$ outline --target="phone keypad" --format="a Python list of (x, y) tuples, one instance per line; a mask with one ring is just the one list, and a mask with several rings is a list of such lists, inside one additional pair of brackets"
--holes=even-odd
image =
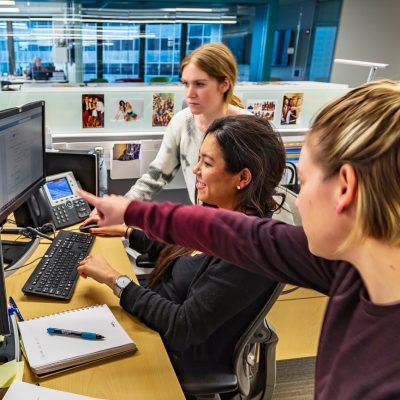
[(53, 211), (58, 225), (64, 224), (68, 222), (69, 222), (69, 217), (68, 215), (66, 206), (64, 204), (53, 207)]

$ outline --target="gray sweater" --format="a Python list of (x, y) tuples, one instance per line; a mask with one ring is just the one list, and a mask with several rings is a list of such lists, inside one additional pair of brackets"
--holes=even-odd
[(161, 146), (157, 155), (150, 165), (148, 170), (141, 178), (137, 180), (134, 186), (126, 193), (126, 197), (131, 199), (148, 200), (159, 191), (174, 178), (181, 166), (191, 202), (195, 202), (194, 196), (195, 192), (195, 176), (192, 170), (198, 159), (198, 154), (203, 138), (203, 133), (195, 126), (193, 115), (188, 107), (175, 114), (166, 129)]

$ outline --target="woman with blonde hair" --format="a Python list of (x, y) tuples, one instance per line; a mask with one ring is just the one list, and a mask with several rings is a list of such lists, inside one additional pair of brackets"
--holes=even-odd
[(143, 229), (147, 236), (166, 242), (172, 242), (203, 251), (266, 277), (314, 289), (329, 297), (321, 333), (316, 365), (315, 394), (316, 399), (400, 399), (400, 161), (400, 83), (386, 80), (369, 83), (352, 90), (323, 108), (313, 122), (302, 150), (299, 167), (301, 187), (297, 202), (304, 227), (295, 227), (267, 219), (262, 220), (227, 211), (169, 204), (154, 204), (134, 201), (130, 204), (127, 198), (89, 198), (102, 214), (100, 225), (116, 223), (124, 219), (126, 223)]
[(148, 170), (135, 184), (125, 196), (131, 199), (148, 200), (174, 178), (177, 172), (181, 166), (191, 202), (195, 202), (195, 180), (192, 170), (197, 161), (199, 149), (206, 130), (216, 118), (228, 115), (250, 114), (243, 107), (239, 100), (233, 93), (238, 73), (237, 64), (230, 50), (223, 43), (208, 43), (194, 50), (181, 62), (181, 80), (185, 88), (185, 96), (188, 107), (177, 113), (171, 120), (167, 127), (159, 152), (150, 165)]
[[(147, 172), (143, 174), (125, 196), (132, 199), (148, 200), (172, 180), (181, 166), (191, 202), (195, 203), (195, 178), (192, 172), (193, 166), (197, 163), (199, 149), (205, 133), (207, 129), (215, 119), (228, 115), (252, 114), (245, 109), (233, 92), (238, 73), (237, 65), (234, 57), (228, 47), (221, 43), (208, 43), (194, 50), (181, 62), (181, 80), (185, 88), (185, 96), (188, 107), (177, 113), (171, 120), (166, 129), (160, 149), (156, 157), (151, 163)], [(97, 216), (93, 216), (86, 220), (86, 224), (97, 220)], [(95, 210), (92, 215), (96, 214)]]

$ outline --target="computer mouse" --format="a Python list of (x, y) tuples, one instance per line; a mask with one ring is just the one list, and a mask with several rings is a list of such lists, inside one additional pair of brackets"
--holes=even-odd
[(96, 223), (90, 223), (92, 224), (85, 225), (81, 225), (79, 228), (79, 230), (82, 232), (86, 232), (84, 233), (88, 232), (88, 230), (92, 228), (96, 228), (98, 227)]

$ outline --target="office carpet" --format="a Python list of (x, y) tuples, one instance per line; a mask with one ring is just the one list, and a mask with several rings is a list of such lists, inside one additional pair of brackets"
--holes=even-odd
[(315, 357), (309, 357), (303, 358), (277, 361), (277, 377), (273, 400), (290, 400), (294, 399), (299, 400), (312, 400), (314, 392), (314, 379)]

